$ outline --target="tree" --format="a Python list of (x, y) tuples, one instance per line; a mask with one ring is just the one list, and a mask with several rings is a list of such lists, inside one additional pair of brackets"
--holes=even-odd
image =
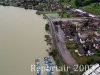
[(76, 30), (76, 26), (72, 24), (70, 26), (70, 32), (72, 36), (75, 36)]
[(49, 31), (49, 24), (46, 24), (45, 26), (45, 30), (48, 31)]
[(85, 21), (87, 22), (84, 22), (83, 27), (85, 27), (89, 26), (89, 21)]
[(53, 47), (52, 48), (52, 52), (53, 56), (56, 56), (57, 54), (57, 49)]

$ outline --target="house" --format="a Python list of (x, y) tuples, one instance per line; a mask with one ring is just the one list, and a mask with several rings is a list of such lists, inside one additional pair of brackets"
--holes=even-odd
[(93, 33), (97, 36), (100, 36), (100, 31), (96, 31)]

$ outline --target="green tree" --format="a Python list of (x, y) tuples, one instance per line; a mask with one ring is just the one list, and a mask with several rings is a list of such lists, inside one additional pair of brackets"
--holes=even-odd
[(48, 31), (49, 31), (49, 24), (46, 24), (45, 26), (45, 30)]
[(72, 24), (70, 26), (70, 32), (72, 36), (75, 36), (76, 30), (76, 26)]

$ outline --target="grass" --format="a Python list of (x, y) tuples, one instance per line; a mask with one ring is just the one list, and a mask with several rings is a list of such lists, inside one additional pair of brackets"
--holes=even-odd
[[(59, 58), (57, 54), (57, 49), (53, 47), (52, 46), (52, 51), (54, 54), (54, 56), (53, 57), (58, 67), (63, 67), (65, 66), (61, 63)], [(67, 75), (67, 72), (63, 71), (60, 71), (59, 74), (62, 75)]]
[(73, 7), (76, 7), (75, 1), (77, 0), (71, 0), (70, 3)]
[(63, 6), (66, 6), (70, 4), (66, 1), (59, 3)]
[(65, 39), (66, 47), (71, 50), (75, 50), (76, 49), (75, 46), (76, 45), (74, 45), (67, 39)]
[(96, 55), (90, 56), (81, 56), (83, 57), (78, 56), (78, 54), (73, 51), (70, 51), (72, 55), (76, 60), (79, 64), (83, 65), (87, 64), (91, 64), (92, 63), (98, 59), (100, 58)]
[(66, 12), (59, 12), (58, 10), (55, 10), (51, 11), (41, 11), (40, 14), (47, 14), (58, 13), (60, 17), (61, 16), (63, 18), (69, 18), (73, 17), (72, 13)]
[(70, 18), (74, 16), (70, 13), (68, 12), (67, 12), (65, 13), (63, 13), (63, 18)]
[[(98, 3), (92, 3), (88, 5), (80, 7), (78, 7), (84, 10), (88, 11), (95, 14), (100, 14), (100, 2)], [(75, 3), (76, 0), (71, 0), (70, 3), (72, 6), (76, 8), (77, 7)]]
[(91, 4), (86, 6), (80, 7), (83, 9), (87, 11), (91, 12), (95, 14), (100, 14), (100, 3), (93, 3)]

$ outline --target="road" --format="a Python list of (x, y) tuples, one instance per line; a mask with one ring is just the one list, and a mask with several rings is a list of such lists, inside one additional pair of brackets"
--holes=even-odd
[(58, 27), (58, 32), (56, 32), (56, 34), (58, 38), (59, 41), (57, 41), (57, 45), (59, 49), (59, 53), (61, 53), (61, 54), (64, 59), (65, 62), (66, 60), (67, 65), (72, 66), (78, 63), (74, 60), (76, 59), (73, 59), (73, 58), (69, 51), (66, 47), (64, 39), (65, 39), (64, 32), (60, 29), (62, 28)]
[(77, 64), (76, 60), (74, 59), (69, 51), (66, 47), (64, 40), (65, 36), (64, 37), (64, 33), (59, 26), (58, 31), (59, 32), (56, 31), (51, 19), (49, 19), (49, 24), (51, 29), (51, 33), (54, 41), (54, 44), (56, 44), (56, 46), (60, 55), (64, 61), (65, 63), (65, 65), (67, 65), (71, 67), (73, 67), (73, 65)]

